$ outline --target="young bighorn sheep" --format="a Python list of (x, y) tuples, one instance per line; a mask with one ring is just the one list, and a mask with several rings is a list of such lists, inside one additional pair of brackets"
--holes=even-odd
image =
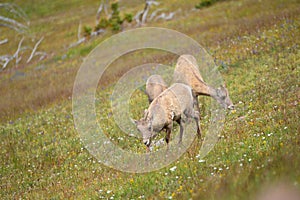
[(167, 85), (163, 79), (160, 75), (152, 75), (147, 79), (146, 86), (146, 95), (147, 93), (149, 103), (150, 103), (165, 90), (167, 89)]
[(191, 55), (181, 55), (178, 59), (175, 69), (174, 73), (173, 82), (182, 83), (189, 85), (193, 90), (195, 96), (196, 96), (197, 109), (199, 112), (198, 100), (197, 96), (201, 95), (210, 96), (213, 98), (223, 107), (231, 110), (235, 108), (229, 96), (228, 90), (227, 89), (224, 85), (218, 88), (214, 88), (206, 83), (204, 81), (199, 71), (196, 59)]
[(184, 84), (180, 83), (175, 83), (170, 87), (153, 100), (149, 107), (145, 112), (144, 116), (141, 120), (135, 121), (137, 128), (142, 134), (143, 142), (147, 147), (148, 152), (150, 147), (152, 138), (156, 136), (157, 133), (166, 128), (166, 134), (165, 138), (167, 145), (169, 142), (170, 136), (174, 120), (180, 125), (180, 133), (179, 144), (182, 140), (183, 131), (183, 123), (185, 118), (194, 118), (197, 125), (197, 131), (200, 135), (199, 123), (199, 113), (195, 112), (194, 108), (195, 102), (195, 98), (190, 87)]

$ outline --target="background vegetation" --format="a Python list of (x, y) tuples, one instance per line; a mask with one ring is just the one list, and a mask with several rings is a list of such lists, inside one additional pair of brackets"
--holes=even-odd
[[(189, 199), (254, 199), (264, 186), (276, 182), (283, 182), (298, 187), (300, 183), (300, 164), (299, 101), (300, 97), (299, 82), (300, 3), (296, 0), (268, 0), (262, 1), (250, 0), (217, 2), (206, 8), (194, 9), (200, 0), (183, 1), (175, 0), (160, 4), (162, 8), (172, 11), (180, 7), (180, 11), (173, 20), (148, 22), (147, 26), (165, 27), (177, 30), (190, 36), (203, 45), (214, 58), (226, 83), (236, 107), (236, 112), (227, 114), (226, 122), (218, 143), (204, 160), (200, 160), (198, 154), (201, 143), (197, 138), (187, 153), (172, 165), (158, 171), (144, 174), (127, 174), (108, 168), (97, 162), (84, 147), (74, 127), (71, 110), (71, 92), (76, 73), (85, 56), (99, 43), (114, 33), (110, 30), (74, 48), (67, 47), (76, 40), (79, 21), (92, 27), (99, 2), (94, 0), (82, 1), (28, 1), (14, 0), (16, 4), (23, 8), (30, 20), (30, 34), (38, 38), (45, 37), (39, 48), (48, 53), (45, 61), (19, 65), (0, 72), (0, 159), (0, 199), (98, 199)], [(140, 141), (128, 138), (118, 130), (112, 119), (109, 98), (115, 83), (119, 77), (132, 67), (153, 61), (173, 65), (177, 57), (152, 51), (137, 51), (115, 61), (100, 81), (97, 96), (97, 109), (99, 120), (113, 141), (142, 153), (146, 150)], [(141, 117), (143, 109), (148, 105), (142, 88), (132, 96), (131, 107), (132, 115), (137, 118)], [(144, 6), (137, 3), (120, 4), (120, 16), (140, 10)], [(17, 43), (11, 42), (0, 46), (0, 55), (15, 52)], [(19, 36), (12, 30), (1, 31), (0, 39), (7, 38), (11, 41), (19, 41)], [(208, 117), (205, 111), (202, 115), (202, 128), (205, 133)], [(207, 97), (200, 97), (204, 111)], [(130, 24), (125, 29), (133, 28)]]

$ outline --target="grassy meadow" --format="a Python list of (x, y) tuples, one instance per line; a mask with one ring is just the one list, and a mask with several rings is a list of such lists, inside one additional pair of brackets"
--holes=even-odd
[[(67, 47), (77, 40), (78, 24), (94, 26), (99, 1), (94, 0), (82, 1), (74, 0), (66, 1), (28, 1), (14, 0), (13, 2), (21, 7), (30, 19), (30, 35), (26, 36), (25, 43), (31, 43), (30, 37), (45, 37), (39, 48), (47, 53), (47, 58), (39, 62), (36, 58), (28, 64), (22, 62), (17, 66), (11, 65), (0, 73), (0, 189), (0, 199), (222, 199), (226, 200), (255, 199), (269, 184), (284, 183), (300, 189), (300, 146), (299, 113), (300, 93), (299, 85), (300, 75), (300, 2), (296, 0), (234, 0), (218, 2), (209, 7), (201, 9), (193, 9), (201, 0), (173, 0), (161, 3), (161, 7), (170, 12), (180, 9), (173, 19), (168, 21), (161, 20), (148, 22), (145, 26), (170, 28), (181, 32), (193, 38), (207, 50), (214, 59), (227, 86), (232, 100), (236, 107), (236, 111), (226, 113), (226, 120), (218, 142), (212, 151), (203, 159), (198, 159), (201, 141), (197, 138), (187, 152), (179, 159), (167, 167), (154, 172), (139, 174), (125, 173), (107, 167), (100, 163), (85, 149), (75, 128), (72, 113), (72, 89), (77, 71), (87, 54), (101, 42), (115, 33), (109, 30), (103, 34), (72, 48)], [(178, 58), (173, 55), (150, 51), (137, 51), (116, 60), (111, 68), (105, 72), (97, 90), (96, 103), (97, 116), (103, 128), (112, 140), (120, 146), (144, 153), (146, 149), (140, 140), (128, 137), (120, 131), (111, 116), (110, 96), (119, 77), (131, 68), (146, 63), (157, 62), (173, 66)], [(140, 118), (148, 103), (142, 87), (133, 94), (130, 103), (131, 114), (135, 119)], [(14, 54), (21, 36), (11, 29), (3, 31), (0, 26), (0, 39), (8, 38), (10, 42), (0, 46), (0, 54)], [(205, 136), (209, 117), (206, 106), (209, 97), (199, 97), (201, 104), (201, 126)], [(121, 13), (130, 12), (134, 13), (143, 8), (143, 4), (120, 2)], [(129, 24), (124, 26), (125, 31), (135, 27)]]

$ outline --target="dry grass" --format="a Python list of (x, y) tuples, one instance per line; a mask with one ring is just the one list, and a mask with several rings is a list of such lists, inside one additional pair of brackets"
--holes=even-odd
[[(2, 95), (0, 106), (0, 119), (7, 121), (8, 120), (14, 118), (26, 110), (35, 110), (57, 100), (65, 99), (71, 96), (72, 86), (76, 73), (84, 56), (97, 44), (110, 35), (109, 33), (101, 39), (101, 37), (77, 48), (68, 50), (65, 48), (70, 44), (76, 40), (77, 30), (79, 20), (87, 24), (93, 24), (94, 8), (95, 2), (86, 3), (81, 5), (75, 6), (77, 3), (71, 4), (70, 8), (75, 9), (70, 13), (65, 13), (64, 9), (66, 5), (58, 3), (56, 6), (61, 9), (42, 14), (38, 14), (26, 7), (28, 4), (19, 2), (32, 17), (32, 34), (39, 36), (45, 35), (45, 41), (41, 44), (40, 48), (48, 53), (48, 59), (40, 64), (34, 63), (28, 66), (24, 64), (15, 68), (2, 72), (1, 85), (0, 91)], [(264, 1), (259, 3), (251, 1), (241, 2), (233, 1), (228, 3), (220, 3), (211, 8), (199, 11), (190, 11), (194, 5), (194, 1), (187, 4), (182, 7), (181, 16), (176, 20), (165, 22), (158, 22), (150, 23), (149, 26), (158, 26), (172, 28), (193, 37), (208, 49), (217, 47), (233, 38), (243, 35), (258, 34), (260, 29), (264, 29), (285, 19), (289, 19), (300, 11), (295, 5), (295, 1), (288, 4), (278, 1), (270, 3)], [(119, 76), (128, 69), (123, 66), (135, 66), (129, 58), (128, 61), (118, 67), (124, 72), (117, 71), (112, 76)], [(147, 60), (165, 60), (158, 55)], [(109, 77), (102, 81), (109, 85)], [(9, 46), (8, 49), (14, 50), (15, 46)], [(18, 76), (19, 72), (24, 73), (24, 76)], [(35, 70), (40, 66), (42, 66), (42, 70)], [(80, 13), (74, 16), (72, 13)], [(139, 62), (137, 58), (136, 65)], [(39, 7), (38, 3), (35, 7)]]

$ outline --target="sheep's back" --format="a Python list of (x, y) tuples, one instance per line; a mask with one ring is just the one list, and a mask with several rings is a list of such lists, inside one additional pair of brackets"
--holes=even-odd
[(188, 85), (194, 89), (197, 93), (197, 88), (199, 87), (199, 83), (203, 82), (203, 79), (199, 71), (197, 63), (194, 57), (190, 55), (183, 55), (179, 57), (174, 71), (173, 82), (176, 83), (182, 83)]

